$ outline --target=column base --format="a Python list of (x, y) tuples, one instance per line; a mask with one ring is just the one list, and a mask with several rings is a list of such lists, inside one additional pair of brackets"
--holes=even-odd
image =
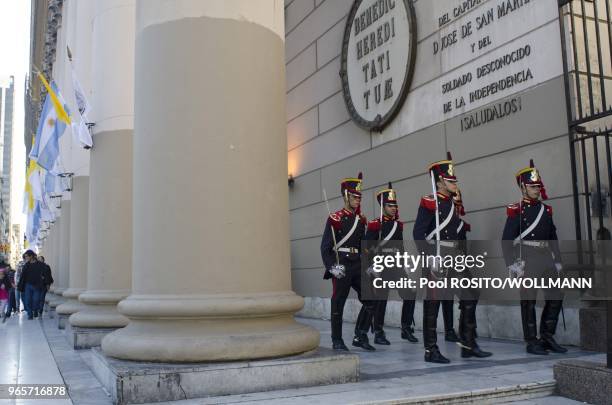
[(64, 314), (59, 314), (58, 312), (57, 317), (58, 325), (58, 329), (63, 330), (66, 328), (67, 321), (70, 315)]
[(54, 296), (52, 300), (50, 300), (48, 305), (49, 309), (49, 318), (53, 319), (57, 316), (57, 312), (56, 311), (57, 307), (61, 305), (64, 301), (63, 297), (58, 296)]
[(352, 354), (339, 354), (329, 349), (321, 348), (299, 355), (280, 359), (225, 363), (201, 363), (179, 364), (136, 362), (120, 360), (105, 356), (99, 348), (93, 348), (90, 367), (96, 376), (111, 395), (112, 401), (117, 404), (157, 402), (266, 391), (314, 386), (355, 382), (359, 380), (359, 356)]
[(605, 364), (578, 360), (563, 360), (554, 365), (554, 377), (557, 383), (557, 390), (560, 395), (569, 398), (579, 401), (596, 404), (611, 404), (612, 402), (609, 395), (612, 390), (612, 369), (607, 369)]
[(65, 300), (62, 296), (54, 295), (51, 297), (50, 298), (49, 303), (49, 307), (54, 309), (58, 306), (65, 302)]
[(161, 295), (157, 296), (132, 295), (118, 304), (119, 311), (130, 319), (129, 325), (103, 338), (101, 348), (106, 355), (124, 360), (178, 363), (215, 361), (238, 361), (290, 356), (311, 351), (319, 347), (320, 333), (312, 327), (296, 322), (292, 315), (303, 307), (303, 299), (291, 291), (286, 292), (244, 295), (223, 295), (219, 294), (182, 296)]
[(77, 300), (73, 298), (69, 298), (55, 308), (57, 314), (65, 315), (69, 316), (83, 309), (84, 305)]
[(95, 305), (83, 304), (80, 310), (70, 316), (70, 324), (73, 326), (82, 328), (103, 329), (116, 329), (125, 327), (129, 322), (128, 318), (120, 314), (117, 310), (116, 304), (110, 305)]
[(65, 302), (59, 305), (55, 309), (55, 313), (57, 314), (58, 324), (58, 329), (65, 329), (68, 322), (68, 318), (73, 314), (77, 312), (82, 309), (84, 305), (77, 300), (73, 298), (67, 298)]
[(62, 293), (63, 297), (70, 299), (76, 299), (78, 300), (79, 295), (85, 291), (85, 289), (81, 288), (69, 288)]
[(71, 347), (76, 350), (89, 349), (100, 346), (103, 338), (110, 333), (116, 330), (118, 328), (83, 328), (71, 325), (68, 321), (66, 324), (66, 336)]

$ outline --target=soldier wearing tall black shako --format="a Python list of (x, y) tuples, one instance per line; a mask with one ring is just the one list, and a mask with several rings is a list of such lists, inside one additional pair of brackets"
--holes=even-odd
[[(432, 163), (428, 169), (432, 184), (435, 189), (435, 194), (425, 195), (421, 199), (417, 217), (414, 225), (413, 236), (420, 251), (430, 255), (438, 255), (442, 257), (460, 254), (459, 243), (462, 221), (458, 205), (452, 199), (457, 194), (458, 188), (451, 155), (447, 153), (447, 160)], [(437, 345), (437, 319), (441, 301), (444, 291), (429, 289), (423, 303), (423, 332), (425, 351), (425, 362), (442, 363), (450, 363), (448, 359), (441, 354)], [(460, 292), (460, 322), (459, 329), (461, 352), (461, 357), (489, 357), (492, 353), (481, 350), (476, 342), (476, 300), (473, 293), (466, 295), (467, 299), (463, 298), (463, 292)], [(440, 269), (433, 266), (429, 269), (424, 268), (425, 275), (431, 279), (441, 277), (436, 275)], [(459, 276), (453, 269), (448, 269), (448, 276), (455, 277)], [(468, 277), (470, 273), (466, 270), (462, 273), (461, 277)]]
[[(396, 193), (390, 182), (387, 188), (380, 191), (376, 194), (376, 198), (381, 208), (381, 213), (379, 217), (369, 222), (366, 233), (365, 240), (372, 241), (377, 241), (376, 250), (386, 254), (391, 254), (398, 250), (397, 246), (385, 248), (386, 241), (403, 241), (403, 224), (399, 218), (399, 210)], [(418, 340), (414, 335), (414, 315), (416, 291), (408, 289), (399, 289), (398, 292), (403, 301), (401, 317), (401, 338), (417, 344)], [(372, 314), (372, 326), (375, 336), (374, 344), (390, 345), (383, 328), (387, 304), (388, 290), (380, 291), (380, 295), (374, 303), (374, 309)], [(389, 268), (384, 272), (392, 272), (391, 279), (398, 280), (405, 275), (403, 269)]]
[[(557, 239), (556, 228), (553, 221), (552, 208), (540, 200), (547, 200), (546, 191), (539, 172), (534, 166), (534, 162), (530, 159), (530, 165), (516, 173), (515, 178), (523, 196), (522, 201), (507, 206), (507, 218), (502, 237), (503, 255), (510, 274), (519, 277), (559, 277), (562, 270), (561, 255)], [(550, 351), (563, 354), (568, 351), (556, 342), (553, 337), (556, 331), (559, 315), (562, 308), (562, 292), (557, 289), (545, 289), (545, 305), (541, 314), (540, 329), (540, 339), (537, 335), (536, 307), (537, 289), (522, 289), (520, 293), (521, 299), (520, 303), (524, 337), (528, 354), (545, 355)]]
[[(325, 268), (324, 279), (332, 279), (333, 289), (331, 300), (331, 316), (332, 344), (334, 350), (348, 350), (342, 338), (342, 327), (344, 306), (351, 288), (356, 291), (361, 302), (361, 245), (367, 225), (366, 217), (360, 212), (362, 173), (356, 178), (345, 178), (341, 184), (341, 191), (345, 206), (340, 210), (330, 214), (327, 219), (321, 245), (321, 253)], [(352, 345), (367, 350), (376, 350), (369, 343), (367, 335), (369, 324), (357, 322), (355, 329), (355, 335)], [(369, 301), (362, 301), (362, 311), (372, 311), (372, 303)], [(367, 321), (367, 317), (362, 317)]]

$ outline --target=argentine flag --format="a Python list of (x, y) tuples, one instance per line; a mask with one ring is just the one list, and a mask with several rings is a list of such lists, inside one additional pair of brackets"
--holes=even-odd
[(40, 227), (40, 218), (41, 216), (40, 201), (35, 201), (33, 210), (28, 214), (27, 220), (26, 233), (26, 238), (28, 242), (32, 245), (36, 245), (37, 238)]
[(49, 85), (39, 72), (39, 77), (47, 89), (48, 93), (46, 97), (38, 127), (36, 137), (36, 141), (31, 150), (29, 157), (36, 162), (39, 166), (56, 175), (57, 168), (56, 163), (59, 157), (59, 139), (64, 133), (66, 129), (71, 123), (70, 117), (64, 106), (59, 92), (54, 82)]

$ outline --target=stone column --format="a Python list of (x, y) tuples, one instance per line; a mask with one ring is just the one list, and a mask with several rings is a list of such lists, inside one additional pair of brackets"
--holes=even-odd
[(55, 294), (54, 299), (49, 305), (51, 309), (55, 311), (56, 307), (63, 303), (65, 300), (62, 292), (66, 290), (65, 283), (67, 283), (67, 274), (62, 269), (62, 263), (61, 259), (62, 255), (62, 239), (63, 223), (66, 220), (60, 216), (58, 216), (55, 221), (54, 228), (54, 249), (52, 270), (54, 278), (54, 289), (53, 293)]
[(64, 329), (67, 315), (60, 313), (59, 308), (69, 299), (64, 294), (69, 289), (70, 281), (70, 224), (71, 200), (62, 200), (61, 205), (61, 217), (59, 257), (58, 256), (60, 277), (61, 283), (60, 288), (54, 291), (59, 295), (61, 300), (55, 309), (58, 316), (58, 329)]
[(59, 261), (60, 253), (61, 227), (61, 217), (57, 217), (55, 221), (54, 228), (54, 245), (52, 258), (53, 262), (52, 269), (55, 275), (53, 276), (56, 278), (55, 283), (55, 290), (54, 292), (58, 298), (61, 296), (58, 290), (62, 289), (61, 288), (62, 282), (61, 278), (62, 276), (60, 269), (60, 265)]
[(54, 291), (58, 282), (57, 276), (57, 270), (55, 262), (55, 250), (56, 228), (56, 224), (52, 224), (49, 231), (49, 235), (46, 242), (45, 250), (46, 256), (45, 256), (47, 263), (51, 268), (53, 279), (54, 277), (54, 282), (51, 286), (49, 292), (53, 294), (50, 298), (55, 296)]
[(87, 290), (80, 295), (79, 300), (87, 306), (70, 317), (72, 327), (87, 328), (105, 332), (125, 326), (129, 320), (117, 312), (116, 304), (130, 293), (132, 273), (132, 167), (134, 46), (135, 0), (95, 0), (94, 6), (92, 51), (94, 122), (94, 145), (90, 158), (89, 225), (87, 275)]
[(49, 242), (49, 252), (46, 258), (51, 268), (51, 270), (54, 281), (50, 289), (51, 294), (48, 294), (49, 317), (54, 319), (57, 306), (64, 302), (63, 297), (56, 291), (60, 290), (61, 280), (61, 273), (59, 269), (58, 259), (59, 243), (61, 235), (60, 231), (61, 225), (60, 217), (57, 217), (50, 231)]
[(292, 315), (303, 307), (303, 299), (291, 291), (290, 273), (285, 105), (283, 2), (279, 0), (188, 1), (138, 0), (137, 8), (134, 161), (134, 261), (132, 295), (119, 304), (120, 312), (131, 319), (129, 325), (106, 336), (102, 342), (104, 354), (123, 359), (172, 362), (217, 361), (276, 357), (309, 351), (319, 345), (319, 332), (296, 322)]
[(59, 247), (57, 251), (58, 271), (60, 282), (55, 290), (56, 294), (63, 296), (63, 292), (68, 289), (69, 277), (69, 256), (70, 248), (69, 244), (70, 218), (70, 200), (63, 200), (61, 203), (61, 216), (59, 222)]
[(87, 232), (88, 214), (89, 180), (88, 176), (79, 176), (73, 178), (70, 206), (70, 221), (69, 242), (70, 246), (69, 263), (69, 282), (68, 289), (63, 292), (63, 296), (68, 300), (56, 308), (58, 315), (68, 316), (76, 312), (82, 308), (82, 304), (78, 300), (78, 296), (85, 291), (87, 284), (87, 254), (88, 246), (87, 242), (88, 238)]

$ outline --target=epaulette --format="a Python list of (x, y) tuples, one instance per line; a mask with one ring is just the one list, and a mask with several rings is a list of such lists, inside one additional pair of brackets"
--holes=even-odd
[(553, 213), (552, 207), (548, 205), (543, 203), (543, 205), (544, 205), (547, 212), (551, 217)]
[(381, 225), (380, 221), (378, 218), (374, 220), (369, 222), (367, 227), (368, 231), (376, 232), (380, 231)]
[(400, 230), (403, 230), (404, 223), (398, 219), (397, 222), (398, 222), (398, 226)]
[(342, 210), (341, 210), (334, 213), (330, 214), (328, 218), (328, 221), (335, 229), (339, 229), (341, 226), (341, 222), (343, 215), (344, 215)]
[(471, 232), (471, 225), (469, 223), (465, 222), (464, 223), (464, 228), (466, 232)]
[(507, 213), (508, 217), (513, 217), (519, 214), (521, 208), (519, 203), (514, 203), (507, 206)]
[(330, 214), (329, 217), (333, 222), (340, 222), (344, 214), (342, 210), (335, 212)]
[(434, 198), (432, 194), (428, 195), (425, 195), (421, 198), (420, 205), (421, 206), (431, 211), (435, 211), (436, 209), (436, 203)]

